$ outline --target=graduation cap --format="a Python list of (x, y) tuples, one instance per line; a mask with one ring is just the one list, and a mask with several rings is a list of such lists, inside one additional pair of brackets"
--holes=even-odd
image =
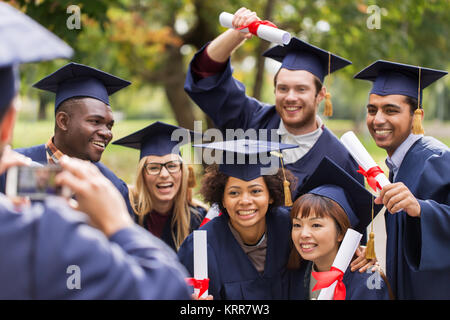
[[(298, 189), (298, 195), (302, 195), (307, 193), (322, 196), (330, 199), (339, 204), (348, 216), (352, 228), (361, 233), (363, 233), (365, 229), (369, 224), (371, 220), (371, 213), (373, 202), (373, 195), (362, 185), (332, 160), (327, 157), (324, 157), (314, 172), (302, 186)], [(378, 210), (382, 206), (377, 206)]]
[[(284, 46), (279, 45), (272, 48), (263, 53), (263, 56), (271, 58), (282, 63), (281, 68), (285, 68), (291, 70), (305, 70), (316, 76), (323, 83), (325, 76), (329, 75), (334, 72), (351, 64), (351, 61), (345, 59), (330, 52), (310, 44), (295, 37), (292, 37), (288, 45)], [(324, 115), (331, 117), (332, 113), (331, 95), (328, 91), (326, 97)]]
[(18, 64), (42, 61), (58, 58), (68, 58), (73, 55), (73, 50), (65, 43), (55, 35), (29, 17), (6, 3), (0, 2), (0, 110), (7, 107), (19, 89), (20, 80), (19, 82)]
[[(194, 147), (200, 147), (217, 150), (223, 152), (221, 161), (219, 165), (219, 171), (227, 175), (246, 181), (250, 181), (256, 179), (261, 176), (267, 174), (271, 174), (269, 169), (274, 162), (274, 155), (280, 158), (281, 151), (286, 149), (297, 148), (299, 145), (288, 144), (284, 144), (276, 142), (245, 139), (233, 140), (216, 142), (205, 144), (195, 144)], [(285, 176), (284, 182), (285, 202), (285, 206), (291, 206), (292, 204), (289, 186), (290, 185)], [(282, 168), (284, 174), (284, 165)], [(278, 167), (278, 159), (276, 162)]]
[(132, 83), (100, 70), (81, 64), (71, 62), (33, 85), (36, 88), (56, 93), (55, 104), (55, 112), (61, 103), (68, 99), (75, 97), (90, 97), (102, 101), (109, 106), (109, 96)]
[(140, 150), (140, 159), (150, 155), (163, 156), (171, 153), (180, 154), (180, 148), (182, 144), (190, 142), (193, 135), (193, 132), (187, 129), (158, 121), (150, 125), (129, 135), (115, 141), (111, 144), (119, 145)]
[(382, 60), (378, 60), (355, 75), (354, 78), (359, 79), (372, 81), (373, 85), (371, 93), (383, 96), (396, 94), (408, 96), (418, 101), (418, 106), (414, 114), (413, 134), (424, 134), (421, 123), (422, 109), (422, 95), (423, 89), (447, 74), (447, 71), (437, 70)]

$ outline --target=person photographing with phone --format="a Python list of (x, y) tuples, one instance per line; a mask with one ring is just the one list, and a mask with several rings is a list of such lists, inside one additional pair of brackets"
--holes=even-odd
[[(111, 181), (105, 178), (95, 164), (63, 155), (58, 161), (64, 170), (55, 179), (56, 184), (69, 186), (77, 198), (76, 211), (69, 207), (64, 199), (55, 197), (48, 201), (23, 208), (19, 215), (13, 208), (12, 203), (4, 194), (0, 195), (0, 299), (189, 299), (188, 289), (184, 281), (186, 272), (178, 262), (176, 256), (164, 243), (133, 223), (123, 199)], [(28, 160), (11, 151), (8, 145), (12, 137), (17, 112), (18, 98), (18, 64), (71, 56), (72, 50), (65, 43), (28, 17), (6, 4), (0, 2), (0, 47), (3, 51), (0, 60), (0, 173), (13, 165), (26, 164)], [(80, 271), (79, 280), (73, 287), (70, 283), (70, 270), (74, 269)]]

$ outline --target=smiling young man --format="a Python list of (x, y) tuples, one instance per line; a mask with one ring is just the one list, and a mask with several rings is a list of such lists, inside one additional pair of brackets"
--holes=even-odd
[(44, 144), (15, 150), (27, 156), (36, 162), (44, 164), (51, 163), (57, 163), (62, 155), (73, 157), (93, 162), (100, 170), (117, 188), (125, 199), (130, 215), (132, 211), (128, 197), (128, 189), (126, 183), (120, 179), (110, 170), (100, 162), (102, 154), (112, 138), (111, 130), (114, 124), (114, 117), (109, 102), (109, 95), (129, 85), (129, 82), (95, 68), (71, 62), (35, 84), (34, 87), (55, 93), (55, 126), (54, 135)]
[[(207, 44), (196, 54), (191, 62), (185, 83), (185, 90), (197, 104), (213, 121), (215, 125), (224, 133), (228, 129), (254, 129), (259, 138), (265, 140), (277, 140), (283, 143), (299, 145), (296, 149), (283, 151), (284, 162), (297, 178), (299, 185), (313, 172), (322, 158), (326, 155), (335, 161), (356, 179), (363, 183), (362, 177), (356, 173), (358, 167), (343, 145), (339, 141), (323, 124), (317, 113), (320, 102), (327, 97), (327, 91), (323, 84), (325, 76), (352, 63), (338, 56), (314, 46), (294, 37), (287, 46), (277, 46), (266, 51), (263, 55), (283, 63), (274, 80), (275, 105), (266, 104), (246, 95), (244, 85), (233, 77), (230, 56), (252, 34), (245, 34), (233, 29), (229, 29)], [(238, 28), (259, 20), (255, 13), (242, 7), (234, 14), (233, 27)], [(272, 136), (272, 130), (277, 134)], [(265, 135), (260, 134), (265, 130)]]
[[(17, 207), (4, 195), (0, 193), (0, 300), (38, 300), (151, 299), (189, 299), (188, 290), (184, 279), (186, 274), (173, 252), (160, 241), (133, 224), (127, 212), (125, 204), (116, 188), (89, 162), (63, 156), (60, 161), (64, 171), (56, 177), (56, 182), (71, 188), (76, 195), (79, 211), (72, 210), (63, 198), (54, 197), (39, 204)], [(20, 98), (18, 94), (20, 81), (17, 64), (72, 56), (73, 50), (61, 40), (24, 14), (4, 2), (0, 2), (0, 82), (0, 172), (9, 167), (12, 153), (7, 146), (11, 141)]]
[(398, 299), (450, 299), (450, 251), (450, 153), (448, 147), (436, 139), (418, 134), (421, 127), (420, 122), (423, 117), (422, 100), (422, 90), (435, 81), (447, 74), (448, 72), (379, 60), (358, 73), (354, 78), (372, 81), (373, 87), (370, 93), (366, 120), (367, 126), (377, 145), (387, 151), (386, 163), (390, 170), (390, 179), (393, 183), (384, 187), (375, 203), (384, 204), (390, 213), (386, 215), (387, 248), (386, 271)]

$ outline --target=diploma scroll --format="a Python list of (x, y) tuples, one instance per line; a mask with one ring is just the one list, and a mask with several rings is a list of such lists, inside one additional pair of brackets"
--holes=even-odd
[[(363, 170), (367, 172), (372, 168), (379, 167), (356, 136), (351, 130), (343, 134), (340, 140), (344, 145), (355, 160)], [(388, 179), (384, 173), (378, 173), (374, 178), (379, 184), (382, 188), (387, 185), (391, 183)]]
[[(257, 30), (257, 35), (258, 37), (267, 41), (276, 43), (280, 45), (285, 45), (290, 42), (291, 36), (289, 32), (280, 29), (265, 25), (260, 25)], [(234, 15), (226, 12), (222, 12), (219, 17), (219, 21), (222, 26), (228, 28), (233, 28), (232, 24), (232, 20)], [(246, 29), (239, 30), (244, 33), (248, 33), (249, 32), (248, 28), (244, 28)]]
[[(354, 230), (349, 228), (346, 233), (338, 251), (332, 266), (340, 270), (344, 273), (346, 272), (348, 265), (349, 265), (354, 254), (359, 245), (362, 235), (358, 232)], [(317, 300), (333, 300), (335, 288), (337, 284), (338, 280), (336, 280), (333, 284), (328, 287), (321, 290)]]
[[(193, 233), (194, 257), (194, 279), (201, 281), (208, 279), (208, 272), (207, 249), (207, 230), (194, 230)], [(209, 290), (205, 289), (201, 296), (202, 298), (206, 298), (208, 295), (208, 291)], [(194, 293), (199, 294), (201, 289), (197, 288), (194, 288)]]

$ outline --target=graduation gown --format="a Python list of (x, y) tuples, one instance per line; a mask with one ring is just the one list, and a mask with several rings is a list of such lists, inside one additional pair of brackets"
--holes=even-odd
[[(213, 295), (215, 300), (256, 300), (283, 299), (287, 297), (286, 287), (283, 282), (286, 264), (289, 254), (289, 245), (291, 224), (288, 212), (280, 208), (273, 208), (267, 212), (266, 218), (267, 230), (267, 247), (265, 265), (263, 275), (258, 272), (233, 235), (228, 225), (229, 217), (226, 213), (215, 218), (203, 226), (198, 230), (207, 230), (207, 250), (208, 260), (209, 294)], [(193, 233), (186, 238), (177, 254), (181, 262), (193, 277)]]
[(387, 238), (386, 263), (386, 273), (396, 295), (400, 299), (450, 299), (450, 153), (448, 147), (432, 137), (423, 137), (412, 145), (404, 157), (394, 182), (403, 182), (417, 199), (421, 207), (421, 218), (412, 218), (404, 212), (393, 214), (385, 213)]
[(86, 224), (87, 216), (71, 209), (61, 199), (55, 198), (43, 203), (37, 203), (22, 212), (13, 212), (11, 203), (4, 195), (0, 195), (0, 299), (158, 299), (190, 299), (189, 289), (185, 284), (186, 271), (178, 261), (176, 255), (161, 241), (136, 225), (120, 230), (108, 238), (102, 233)]
[[(349, 267), (344, 274), (343, 281), (346, 288), (346, 295), (345, 300), (389, 300), (389, 293), (386, 285), (381, 276), (370, 273), (351, 272)], [(287, 275), (288, 280), (289, 300), (309, 300), (311, 270), (313, 262), (309, 261), (303, 261), (299, 269), (295, 270), (288, 270)]]
[[(192, 61), (189, 67), (184, 86), (185, 90), (192, 99), (213, 121), (216, 127), (224, 133), (224, 139), (229, 140), (234, 138), (226, 136), (226, 129), (241, 129), (245, 131), (249, 129), (255, 129), (259, 139), (266, 140), (272, 140), (271, 131), (275, 133), (279, 127), (281, 119), (273, 105), (266, 104), (245, 95), (245, 87), (242, 83), (232, 77), (232, 67), (229, 59), (223, 72), (199, 80), (195, 78), (192, 69)], [(323, 132), (318, 140), (308, 153), (296, 162), (285, 166), (298, 178), (297, 186), (301, 185), (316, 168), (324, 156), (327, 156), (335, 162), (362, 184), (364, 184), (364, 177), (357, 172), (358, 166), (344, 146), (330, 130), (323, 126)], [(260, 129), (268, 130), (267, 134), (261, 136)], [(275, 134), (278, 143), (282, 137)], [(206, 44), (193, 58), (205, 49)]]
[[(190, 206), (191, 215), (190, 224), (190, 233), (195, 230), (197, 230), (203, 220), (203, 219), (206, 214), (206, 210), (201, 207), (194, 207)], [(162, 240), (170, 247), (175, 251), (177, 251), (173, 238), (171, 225), (173, 213), (170, 213), (170, 217), (167, 220), (164, 226), (162, 235), (160, 239)], [(147, 230), (148, 219), (148, 215), (145, 215), (143, 222), (143, 227)], [(135, 215), (135, 222), (139, 224), (139, 219), (137, 215), (133, 214)], [(173, 231), (176, 236), (176, 229), (174, 226)]]
[[(125, 182), (117, 177), (113, 172), (100, 162), (92, 162), (101, 172), (101, 173), (113, 183), (122, 195), (125, 201), (128, 210), (131, 216), (133, 213), (129, 199), (128, 192), (128, 188)], [(34, 161), (45, 165), (48, 164), (45, 148), (45, 143), (40, 145), (32, 146), (33, 147), (15, 149), (15, 151), (24, 155), (30, 158)], [(4, 173), (0, 179), (0, 192), (5, 192), (6, 179), (6, 175)]]

